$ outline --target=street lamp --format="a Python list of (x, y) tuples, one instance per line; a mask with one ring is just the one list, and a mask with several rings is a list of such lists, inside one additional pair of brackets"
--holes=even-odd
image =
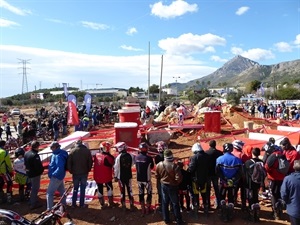
[(98, 85), (102, 86), (102, 84), (98, 84), (97, 82), (96, 87), (97, 90), (98, 86)]
[(177, 80), (181, 77), (179, 76), (173, 76), (174, 80), (175, 78), (176, 86), (176, 102), (178, 98), (178, 85)]

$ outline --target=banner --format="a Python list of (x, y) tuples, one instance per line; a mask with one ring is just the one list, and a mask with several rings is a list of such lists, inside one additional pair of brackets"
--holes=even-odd
[(64, 91), (65, 96), (67, 99), (68, 96), (67, 83), (62, 83)]
[(68, 95), (68, 113), (67, 124), (72, 125), (77, 125), (79, 124), (78, 111), (77, 113), (76, 102), (76, 98), (75, 96), (71, 94), (72, 95)]
[(77, 103), (76, 96), (72, 94), (68, 95), (68, 99), (67, 97), (69, 103), (69, 101), (72, 101), (73, 102), (76, 107), (77, 107)]
[(91, 114), (90, 113), (91, 105), (91, 95), (89, 94), (85, 94), (84, 99), (85, 104), (86, 108), (87, 115)]

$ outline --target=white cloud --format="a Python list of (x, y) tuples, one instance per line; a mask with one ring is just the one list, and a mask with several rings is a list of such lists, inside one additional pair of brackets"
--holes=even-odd
[(221, 57), (214, 55), (210, 57), (211, 60), (217, 62), (224, 62), (222, 63), (229, 61), (226, 59), (222, 59)]
[(247, 12), (250, 8), (246, 6), (242, 6), (244, 7), (240, 7), (236, 12), (236, 15), (240, 15), (238, 16), (242, 15)]
[(143, 51), (143, 49), (133, 48), (135, 47), (124, 45), (123, 45), (119, 47), (123, 48), (121, 49), (132, 51)]
[[(5, 97), (21, 93), (22, 87), (22, 76), (20, 76), (20, 66), (17, 58), (30, 59), (28, 78), (28, 90), (33, 92), (34, 86), (39, 87), (41, 81), (41, 88), (51, 88), (60, 84), (64, 82), (69, 84), (72, 87), (79, 87), (87, 88), (87, 84), (95, 83), (101, 83), (103, 88), (119, 87), (122, 88), (136, 87), (147, 88), (148, 82), (148, 54), (129, 56), (91, 55), (28, 47), (7, 45), (0, 45), (0, 50), (3, 56), (6, 55), (1, 60), (0, 93), (0, 97)], [(204, 65), (204, 62), (188, 57), (173, 55), (164, 55), (164, 67), (162, 85), (174, 82), (173, 75), (177, 74), (181, 77), (179, 83), (187, 82), (191, 80), (196, 79), (214, 72), (218, 68)], [(151, 57), (151, 70), (150, 84), (159, 84), (160, 80), (161, 66), (161, 55), (153, 55)], [(96, 88), (93, 86), (89, 85), (89, 88)]]
[(0, 27), (8, 27), (15, 26), (19, 26), (19, 24), (15, 22), (1, 18), (0, 19)]
[(241, 55), (246, 58), (248, 58), (255, 61), (263, 61), (268, 59), (272, 59), (276, 57), (275, 56), (272, 52), (272, 51), (259, 48), (250, 49), (246, 51), (245, 51), (240, 48), (236, 47), (232, 47), (231, 50), (231, 52), (235, 55)]
[(300, 35), (299, 33), (296, 37), (296, 41), (295, 39), (294, 44), (299, 45), (300, 45)]
[(105, 24), (98, 23), (85, 21), (81, 21), (81, 23), (84, 27), (89, 28), (96, 30), (104, 30), (109, 29), (109, 26)]
[(167, 18), (165, 19), (173, 18), (184, 15), (185, 14), (189, 12), (193, 13), (198, 11), (198, 7), (197, 4), (188, 4), (186, 1), (182, 0), (175, 0), (169, 5), (163, 5), (162, 1), (155, 3), (154, 5), (150, 5), (152, 15), (157, 16), (161, 18)]
[(223, 38), (219, 36), (210, 33), (202, 35), (195, 35), (191, 33), (186, 33), (188, 34), (183, 34), (177, 38), (168, 38), (160, 40), (158, 44), (159, 47), (164, 50), (169, 54), (176, 54), (180, 55), (181, 54), (188, 55), (196, 53), (200, 53), (215, 52), (214, 46), (223, 46), (226, 44), (226, 40)]
[(70, 25), (70, 23), (62, 20), (57, 19), (53, 19), (47, 18), (49, 19), (44, 19), (47, 21), (59, 24), (63, 24)]
[(31, 11), (29, 10), (20, 9), (10, 4), (4, 0), (0, 0), (0, 8), (3, 8), (13, 13), (18, 15), (23, 16), (30, 14), (31, 14)]
[(137, 33), (137, 29), (134, 27), (132, 27), (130, 28), (126, 31), (127, 36), (128, 35), (132, 35), (136, 33)]
[(292, 47), (289, 43), (283, 42), (279, 42), (275, 44), (276, 49), (280, 52), (292, 52)]

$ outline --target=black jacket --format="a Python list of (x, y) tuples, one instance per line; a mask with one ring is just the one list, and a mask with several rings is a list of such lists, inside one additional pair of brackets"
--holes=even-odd
[(207, 158), (209, 159), (208, 164), (208, 175), (211, 176), (216, 176), (215, 170), (216, 164), (216, 160), (218, 157), (223, 155), (224, 154), (220, 151), (214, 148), (210, 147), (206, 152), (206, 153), (209, 157)]
[(200, 151), (196, 153), (191, 157), (189, 165), (188, 170), (191, 174), (192, 178), (193, 181), (197, 183), (200, 187), (206, 184), (208, 176), (208, 157), (209, 157), (204, 151)]
[(29, 178), (31, 178), (39, 176), (44, 172), (44, 170), (40, 157), (38, 153), (38, 151), (32, 149), (32, 150), (26, 152), (24, 156), (25, 168), (26, 166), (26, 172)]

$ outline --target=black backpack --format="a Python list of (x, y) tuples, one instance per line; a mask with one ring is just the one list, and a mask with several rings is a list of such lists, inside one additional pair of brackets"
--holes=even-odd
[(260, 161), (256, 162), (256, 161), (252, 159), (250, 160), (254, 163), (249, 167), (254, 169), (251, 175), (251, 180), (255, 183), (259, 184), (263, 184), (265, 179), (267, 175), (266, 171), (264, 167), (263, 162)]

